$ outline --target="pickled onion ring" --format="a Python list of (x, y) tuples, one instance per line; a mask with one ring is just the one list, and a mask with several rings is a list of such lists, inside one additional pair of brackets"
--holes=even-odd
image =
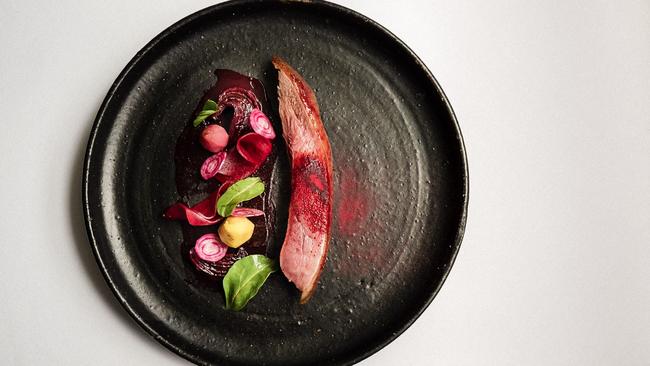
[(271, 140), (276, 137), (274, 130), (271, 123), (269, 119), (263, 112), (256, 108), (251, 111), (249, 118), (250, 125), (254, 132), (266, 138)]
[(226, 159), (226, 154), (225, 150), (215, 154), (207, 158), (202, 165), (200, 171), (201, 176), (204, 180), (208, 180), (216, 175), (219, 171), (223, 165), (223, 164)]
[(195, 245), (194, 250), (198, 257), (205, 261), (210, 262), (216, 262), (222, 259), (226, 254), (228, 247), (223, 243), (219, 239), (217, 235), (213, 233), (209, 233), (202, 236), (197, 240)]

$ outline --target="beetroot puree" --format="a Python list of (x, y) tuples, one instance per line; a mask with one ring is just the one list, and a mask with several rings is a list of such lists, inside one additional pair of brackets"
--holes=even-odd
[[(244, 207), (264, 210), (265, 216), (249, 217), (255, 225), (253, 237), (238, 249), (229, 248), (225, 257), (216, 263), (206, 262), (199, 258), (193, 251), (194, 244), (199, 237), (207, 233), (216, 233), (219, 223), (208, 226), (190, 226), (187, 221), (181, 221), (183, 240), (181, 247), (182, 255), (200, 271), (213, 277), (223, 277), (236, 260), (250, 254), (266, 254), (268, 243), (273, 236), (274, 213), (269, 200), (271, 193), (270, 177), (276, 160), (275, 145), (265, 161), (256, 165), (245, 160), (236, 152), (236, 141), (242, 136), (253, 131), (248, 121), (251, 110), (257, 108), (268, 114), (269, 108), (263, 84), (258, 80), (230, 70), (218, 69), (215, 73), (218, 80), (204, 95), (177, 141), (175, 149), (176, 185), (181, 201), (191, 206), (212, 195), (213, 199), (207, 202), (213, 208), (217, 190), (222, 192), (233, 182), (251, 175), (260, 177), (265, 184), (266, 192), (261, 196), (244, 203)], [(215, 179), (203, 180), (200, 175), (200, 170), (203, 163), (212, 153), (204, 149), (200, 143), (200, 132), (209, 124), (218, 124), (225, 128), (229, 135), (228, 145), (225, 150), (228, 156), (221, 171)], [(218, 102), (220, 109), (216, 116), (210, 117), (198, 127), (194, 127), (192, 122), (208, 98)]]

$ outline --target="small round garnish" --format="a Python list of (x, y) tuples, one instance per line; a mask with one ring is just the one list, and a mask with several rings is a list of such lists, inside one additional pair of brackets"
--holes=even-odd
[(208, 180), (216, 175), (219, 171), (227, 157), (225, 150), (220, 152), (215, 154), (207, 158), (202, 165), (200, 171), (201, 176), (204, 180)]
[(268, 139), (274, 139), (276, 136), (273, 128), (271, 123), (269, 119), (263, 112), (256, 108), (251, 111), (249, 119), (250, 119), (250, 124), (253, 130), (256, 133)]
[(201, 133), (200, 140), (201, 145), (207, 150), (214, 153), (217, 153), (221, 151), (227, 146), (229, 137), (225, 129), (219, 125), (213, 124), (205, 127)]
[(228, 247), (224, 243), (220, 241), (218, 235), (212, 233), (206, 234), (197, 239), (194, 249), (199, 258), (205, 261), (210, 262), (216, 262), (222, 259), (226, 254)]
[(261, 164), (268, 156), (272, 149), (272, 144), (268, 139), (256, 133), (252, 132), (239, 137), (236, 147), (238, 152), (244, 159), (253, 164)]

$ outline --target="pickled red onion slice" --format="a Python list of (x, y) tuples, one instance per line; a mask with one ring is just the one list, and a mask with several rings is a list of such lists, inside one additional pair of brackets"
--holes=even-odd
[(242, 217), (250, 217), (263, 216), (264, 214), (265, 213), (261, 210), (252, 208), (243, 208), (239, 207), (241, 208), (236, 208), (232, 211), (231, 216)]
[(219, 239), (217, 235), (213, 233), (209, 233), (202, 236), (197, 240), (194, 249), (199, 258), (205, 261), (210, 262), (216, 262), (222, 259), (226, 254), (228, 247), (223, 243)]
[(249, 119), (251, 126), (254, 132), (268, 139), (274, 139), (276, 136), (273, 128), (271, 123), (269, 119), (263, 112), (256, 108), (251, 111)]
[(253, 164), (261, 164), (268, 156), (272, 149), (272, 144), (268, 139), (256, 133), (252, 132), (239, 138), (236, 147), (240, 155), (247, 161)]
[(240, 154), (235, 151), (231, 151), (228, 155), (223, 165), (217, 174), (216, 179), (225, 184), (227, 183), (231, 184), (238, 180), (248, 177), (258, 169), (261, 164), (253, 164), (245, 160)]
[(201, 167), (200, 174), (204, 180), (208, 180), (216, 175), (219, 171), (223, 164), (226, 159), (226, 154), (225, 150), (215, 154), (207, 158), (204, 162)]
[(186, 205), (182, 203), (177, 203), (167, 208), (163, 216), (168, 219), (177, 220), (187, 220), (190, 225), (195, 226), (207, 226), (215, 224), (223, 219), (220, 216), (216, 214), (215, 205), (220, 193), (219, 191), (215, 191), (205, 199), (190, 208)]

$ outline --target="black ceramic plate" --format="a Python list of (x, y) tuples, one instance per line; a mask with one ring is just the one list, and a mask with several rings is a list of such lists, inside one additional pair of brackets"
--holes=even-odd
[[(89, 238), (101, 270), (120, 303), (142, 327), (169, 349), (198, 364), (233, 365), (350, 365), (372, 354), (403, 332), (432, 301), (450, 270), (461, 241), (466, 216), (468, 180), (462, 136), (449, 103), (429, 71), (404, 44), (379, 25), (343, 7), (321, 2), (237, 1), (214, 6), (187, 17), (164, 31), (135, 56), (116, 80), (101, 107), (90, 136), (83, 175), (84, 208)], [(224, 311), (221, 284), (200, 278), (181, 252), (182, 237), (179, 223), (166, 221), (161, 216), (164, 208), (178, 199), (174, 178), (174, 145), (205, 90), (216, 81), (212, 72), (218, 68), (232, 69), (263, 80), (271, 103), (277, 108), (276, 77), (270, 63), (272, 55), (280, 55), (303, 74), (316, 93), (333, 150), (335, 198), (332, 239), (327, 263), (314, 298), (306, 305), (298, 305), (298, 294), (281, 274), (273, 275), (243, 312)], [(285, 158), (279, 160), (274, 186), (281, 192), (276, 203), (280, 215), (287, 208), (289, 172)], [(270, 116), (278, 122), (277, 110)]]

